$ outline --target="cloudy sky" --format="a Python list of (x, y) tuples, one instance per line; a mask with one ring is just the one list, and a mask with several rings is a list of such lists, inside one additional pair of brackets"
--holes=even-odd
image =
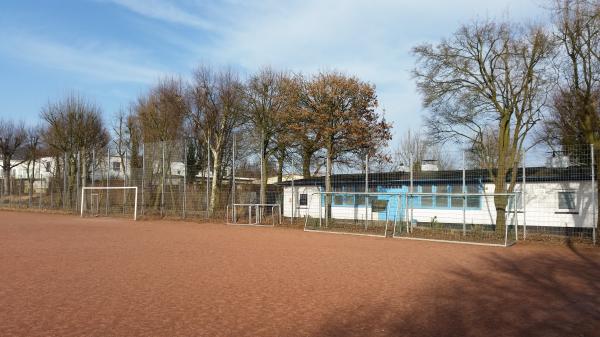
[(409, 73), (415, 62), (410, 52), (412, 46), (425, 42), (435, 42), (449, 35), (462, 23), (479, 18), (510, 18), (517, 21), (545, 21), (543, 0), (504, 0), (488, 1), (466, 0), (443, 1), (421, 0), (343, 0), (257, 1), (229, 0), (204, 1), (200, 0), (72, 0), (41, 1), (37, 0), (5, 0), (0, 3), (0, 117), (22, 119), (31, 124), (37, 123), (41, 106), (72, 91), (77, 91), (101, 104), (107, 122), (120, 107), (125, 107), (163, 75), (176, 74), (185, 78), (200, 63), (235, 67), (243, 74), (248, 74), (267, 64), (279, 69), (309, 73), (333, 69), (356, 75), (376, 85), (381, 106), (394, 124), (396, 136), (410, 127), (419, 128), (424, 113)]

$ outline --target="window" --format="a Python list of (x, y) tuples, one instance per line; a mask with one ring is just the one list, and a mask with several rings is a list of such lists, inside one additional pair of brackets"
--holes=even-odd
[[(451, 197), (451, 207), (454, 208), (462, 208), (463, 206), (463, 197)], [(462, 183), (461, 185), (452, 185), (450, 186), (451, 190), (451, 192), (455, 194), (458, 193), (463, 193), (462, 187)]]
[(558, 192), (559, 208), (559, 209), (564, 210), (575, 210), (576, 208), (576, 197), (575, 192), (569, 191), (561, 191), (563, 192)]
[[(481, 196), (468, 196), (467, 198), (466, 207), (471, 208), (480, 208), (481, 206)], [(467, 193), (481, 193), (479, 185), (471, 184), (470, 185), (466, 185), (466, 189)]]
[[(333, 204), (337, 206), (353, 206), (354, 204), (354, 195), (352, 194), (343, 194), (335, 193), (333, 199)], [(334, 192), (354, 192), (354, 190), (353, 186), (341, 186), (343, 187), (338, 187), (334, 188)]]
[(51, 171), (51, 162), (45, 162), (45, 171), (46, 173), (50, 173)]
[(303, 193), (299, 194), (299, 206), (307, 206), (307, 195), (306, 193)]
[(362, 205), (364, 206), (365, 205), (365, 201), (366, 199), (365, 195), (355, 195), (355, 205), (359, 206)]
[(118, 171), (116, 172), (120, 171), (120, 163), (118, 162), (113, 162), (112, 165), (113, 171)]
[[(433, 205), (433, 196), (429, 195), (422, 195), (421, 198), (421, 207), (432, 207)], [(424, 185), (422, 186), (421, 187), (421, 192), (424, 193), (432, 193), (432, 186), (430, 185)]]
[[(436, 205), (436, 208), (448, 208), (449, 206), (449, 197), (447, 196), (437, 196), (435, 201)], [(439, 185), (437, 186), (436, 187), (436, 193), (442, 194), (450, 192), (448, 190), (448, 185)]]

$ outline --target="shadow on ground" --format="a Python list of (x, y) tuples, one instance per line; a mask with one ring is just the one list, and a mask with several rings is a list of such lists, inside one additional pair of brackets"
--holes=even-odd
[[(390, 294), (390, 300), (385, 303), (350, 309), (336, 309), (316, 335), (337, 336), (380, 336), (384, 335), (403, 336), (598, 336), (600, 330), (600, 255), (594, 250), (580, 251), (570, 246), (570, 251), (559, 254), (546, 250), (542, 252), (531, 251), (521, 255), (518, 251), (498, 251), (483, 257), (475, 265), (444, 270), (439, 280), (425, 286), (417, 293), (398, 295)], [(397, 287), (403, 287), (399, 278)]]

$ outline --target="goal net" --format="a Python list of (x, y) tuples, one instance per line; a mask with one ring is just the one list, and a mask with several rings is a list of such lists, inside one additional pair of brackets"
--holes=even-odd
[(138, 191), (136, 186), (124, 186), (122, 187), (82, 187), (80, 208), (81, 216), (110, 216), (133, 217), (134, 220), (137, 220), (137, 211)]
[(235, 204), (227, 206), (226, 219), (226, 224), (237, 225), (269, 226), (281, 225), (281, 208), (279, 204), (263, 204), (257, 203), (255, 204)]
[(315, 192), (308, 197), (308, 208), (305, 214), (305, 231), (313, 231), (385, 237), (402, 218), (402, 195), (398, 193), (342, 192)]
[(305, 215), (305, 231), (313, 231), (376, 236), (424, 240), (484, 244), (505, 246), (512, 244), (516, 240), (518, 221), (518, 207), (514, 201), (517, 194), (513, 193), (494, 194), (474, 193), (413, 193), (399, 189), (393, 192), (316, 192), (309, 196), (308, 209)]
[(517, 193), (405, 193), (402, 198), (400, 220), (394, 227), (393, 236), (397, 238), (438, 241), (442, 241), (503, 246), (509, 246), (516, 241), (519, 221), (518, 204), (520, 200)]

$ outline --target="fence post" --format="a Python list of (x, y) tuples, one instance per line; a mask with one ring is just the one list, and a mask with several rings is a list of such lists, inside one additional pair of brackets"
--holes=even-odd
[(141, 214), (143, 217), (145, 208), (144, 206), (145, 202), (144, 198), (145, 176), (145, 143), (142, 143), (142, 165), (141, 184)]
[[(42, 189), (42, 183), (43, 181), (42, 174), (41, 157), (40, 160), (38, 162), (38, 168), (39, 174), (38, 172), (39, 180), (39, 203), (38, 208), (41, 209), (42, 207), (42, 196), (43, 198)], [(35, 174), (35, 169), (34, 172)]]
[(91, 171), (91, 179), (92, 187), (95, 187), (95, 161), (96, 163), (95, 154), (95, 149), (92, 149), (92, 154)]
[(68, 194), (67, 187), (67, 172), (66, 174), (67, 168), (67, 154), (65, 151), (63, 158), (63, 209), (66, 209), (67, 197), (67, 192)]
[[(123, 170), (123, 187), (126, 187), (127, 185), (127, 149), (125, 149), (123, 153), (124, 153), (122, 161), (121, 166)], [(125, 207), (126, 209), (126, 201), (127, 193), (126, 195), (127, 190), (123, 188), (123, 198), (122, 202), (123, 214), (127, 213), (126, 212)]]
[[(32, 208), (32, 206), (33, 190), (32, 190), (35, 180), (35, 159), (33, 162), (33, 173), (29, 172), (29, 167), (27, 167), (28, 175), (29, 179), (28, 180), (29, 187), (28, 196), (28, 208)], [(32, 182), (33, 180), (33, 184)]]
[(467, 199), (466, 194), (467, 190), (466, 189), (466, 166), (465, 153), (463, 150), (462, 155), (462, 180), (463, 202), (463, 208), (462, 206), (463, 219), (462, 223), (463, 227), (463, 236), (466, 236), (466, 203)]
[(407, 224), (407, 231), (409, 234), (412, 228), (412, 223), (414, 214), (413, 211), (414, 197), (413, 192), (414, 194), (413, 187), (413, 162), (412, 157), (409, 161), (410, 177), (410, 204), (409, 209), (410, 207), (410, 214), (409, 221)]
[[(369, 156), (370, 155), (366, 154), (365, 159), (365, 184), (364, 189), (365, 187), (365, 193), (368, 193), (369, 175)], [(366, 229), (368, 222), (368, 206), (369, 200), (368, 195), (365, 195), (365, 199), (364, 197), (365, 203), (365, 229)]]
[(235, 167), (236, 145), (236, 137), (234, 133), (233, 137), (232, 158), (232, 205), (233, 223), (237, 223), (235, 204), (236, 191), (235, 172)]
[(207, 158), (206, 179), (206, 218), (210, 217), (209, 216), (210, 202), (210, 175), (211, 171), (210, 167), (211, 163), (210, 157), (211, 159), (210, 146), (210, 137), (208, 137), (207, 140)]
[(186, 209), (187, 197), (186, 193), (187, 177), (187, 141), (184, 141), (183, 148), (184, 146), (183, 161), (184, 167), (183, 188), (183, 199), (182, 214), (182, 218), (185, 219), (186, 215)]
[(522, 154), (522, 179), (521, 198), (521, 202), (523, 213), (523, 239), (524, 241), (527, 237), (527, 221), (526, 223), (527, 216), (526, 207), (527, 203), (526, 196), (526, 171), (525, 156), (525, 152), (523, 149)]
[(294, 178), (295, 180), (294, 173), (294, 160), (295, 159), (291, 158), (291, 168), (292, 172), (291, 183), (291, 213), (290, 224), (293, 225), (293, 221), (295, 217), (296, 208), (295, 199), (295, 193)]
[(164, 216), (164, 196), (165, 176), (165, 141), (161, 141), (162, 149), (162, 170), (161, 189), (161, 212), (160, 210), (161, 217)]
[[(106, 176), (107, 178), (106, 187), (110, 187), (110, 148), (108, 144), (107, 147), (107, 151), (106, 170)], [(108, 217), (109, 211), (109, 203), (110, 189), (107, 189), (106, 194), (106, 214)]]
[(596, 239), (597, 223), (596, 219), (597, 213), (597, 203), (596, 198), (597, 192), (595, 184), (595, 165), (594, 148), (594, 144), (590, 144), (591, 158), (591, 169), (592, 191), (592, 199), (593, 209), (592, 216), (593, 222), (592, 226), (593, 244), (596, 245)]

